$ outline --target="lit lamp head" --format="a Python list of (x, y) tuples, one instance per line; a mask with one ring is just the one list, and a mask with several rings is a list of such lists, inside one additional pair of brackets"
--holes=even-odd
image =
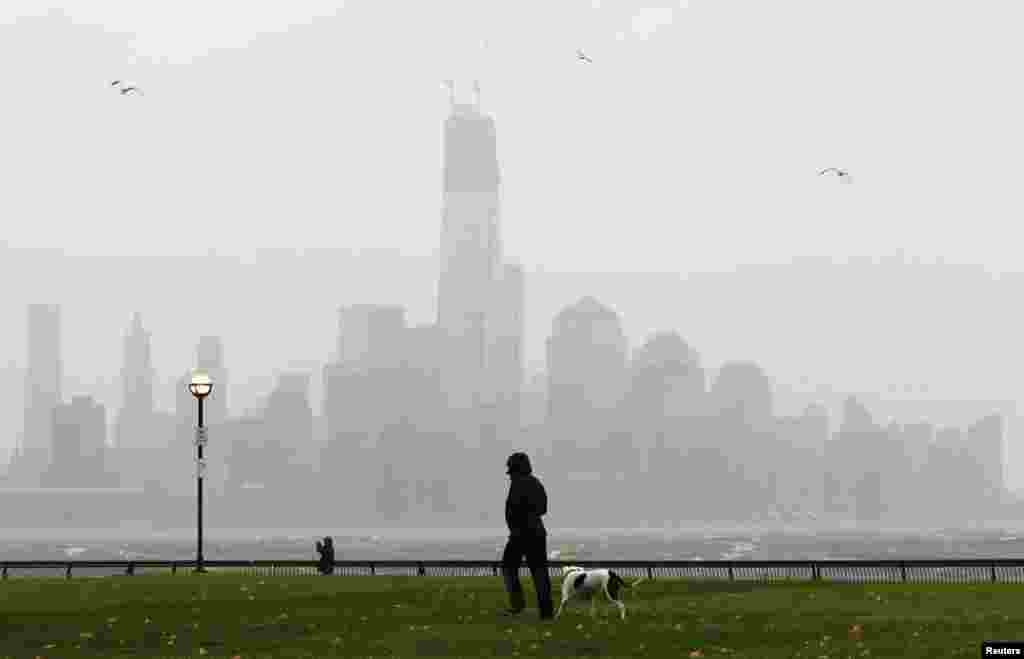
[(213, 386), (212, 380), (205, 371), (197, 370), (193, 372), (189, 388), (190, 392), (198, 399), (202, 399), (211, 393)]

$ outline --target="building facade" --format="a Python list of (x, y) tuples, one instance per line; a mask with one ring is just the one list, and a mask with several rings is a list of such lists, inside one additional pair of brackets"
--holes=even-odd
[(33, 304), (28, 306), (28, 364), (25, 380), (25, 400), (23, 434), (23, 441), (14, 470), (15, 481), (28, 486), (38, 485), (41, 476), (51, 462), (53, 447), (53, 410), (64, 401), (62, 392), (63, 370), (61, 343), (61, 310), (59, 305), (49, 304)]
[(153, 388), (154, 374), (151, 355), (150, 333), (144, 330), (140, 313), (135, 313), (123, 344), (123, 362), (121, 372), (121, 378), (123, 389), (123, 402), (115, 426), (115, 446), (119, 449), (146, 446), (152, 443), (147, 440), (149, 432), (152, 428), (154, 409), (154, 393)]
[(494, 119), (480, 111), (478, 85), (477, 102), (457, 104), (453, 87), (450, 112), (445, 122), (441, 246), (441, 268), (438, 285), (437, 324), (445, 339), (442, 385), (448, 407), (457, 417), (474, 418), (482, 407), (490, 409), (516, 400), (522, 384), (522, 268), (504, 265), (500, 226), (500, 172), (498, 162)]
[(53, 411), (53, 453), (52, 460), (42, 480), (45, 487), (115, 487), (107, 468), (107, 448), (106, 444), (107, 424), (105, 407), (88, 396), (74, 396), (70, 404), (57, 405)]

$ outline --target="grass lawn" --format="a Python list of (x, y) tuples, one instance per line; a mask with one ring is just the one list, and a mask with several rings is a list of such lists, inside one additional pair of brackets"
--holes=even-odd
[[(521, 617), (505, 620), (496, 614), (507, 603), (499, 577), (263, 577), (226, 573), (57, 579), (19, 578), (0, 582), (0, 657), (243, 657), (577, 657), (581, 656), (624, 657), (900, 657), (978, 656), (982, 640), (1024, 640), (1024, 588), (1010, 584), (854, 585), (704, 582), (664, 579), (644, 582), (624, 596), (629, 616), (621, 622), (605, 604), (592, 619), (588, 604), (578, 604), (555, 622), (539, 622), (534, 599)], [(529, 577), (524, 580), (528, 598), (534, 597)]]

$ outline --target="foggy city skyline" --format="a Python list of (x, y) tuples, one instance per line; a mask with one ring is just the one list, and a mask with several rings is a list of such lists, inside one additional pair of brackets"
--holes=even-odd
[[(709, 488), (727, 472), (737, 494), (721, 504), (721, 515), (742, 515), (771, 491), (780, 510), (885, 519), (887, 501), (909, 519), (916, 486), (948, 496), (964, 519), (1008, 504), (1004, 492), (1024, 485), (1018, 388), (1020, 316), (1012, 307), (1024, 284), (1014, 252), (1013, 126), (1020, 99), (1001, 81), (1012, 39), (1005, 15), (915, 3), (824, 8), (821, 3), (594, 2), (549, 7), (461, 2), (401, 5), (401, 21), (388, 13), (392, 3), (307, 3), (301, 10), (213, 15), (187, 40), (174, 36), (202, 14), (188, 2), (154, 22), (110, 2), (34, 15), (15, 4), (0, 11), (0, 56), (27, 64), (9, 72), (16, 94), (3, 130), (4, 228), (0, 267), (9, 285), (0, 337), (3, 390), (11, 404), (0, 418), (0, 463), (24, 432), (26, 445), (52, 454), (23, 461), (59, 487), (130, 487), (182, 497), (194, 403), (184, 386), (202, 340), (215, 373), (211, 423), (212, 496), (257, 501), (255, 490), (286, 491), (315, 472), (308, 493), (329, 487), (329, 465), (364, 465), (345, 492), (376, 484), (381, 515), (434, 514), (464, 522), (478, 513), (452, 503), (499, 492), (489, 475), (403, 477), (405, 467), (357, 461), (406, 462), (473, 449), (499, 473), (503, 450), (525, 448), (576, 484), (640, 473), (671, 484), (675, 465)], [(28, 336), (30, 305), (59, 304), (57, 327)], [(932, 22), (908, 55), (900, 38), (924, 15)], [(126, 410), (126, 372), (148, 392)], [(116, 77), (145, 88), (145, 96), (122, 95), (108, 85)], [(831, 165), (852, 172), (851, 186), (816, 174)], [(945, 37), (955, 32), (984, 40), (952, 49)], [(126, 349), (125, 335), (134, 325), (143, 339)], [(744, 22), (729, 17), (729, 6), (746, 9)], [(54, 353), (61, 375), (50, 393)], [(50, 328), (41, 310), (31, 323)]]

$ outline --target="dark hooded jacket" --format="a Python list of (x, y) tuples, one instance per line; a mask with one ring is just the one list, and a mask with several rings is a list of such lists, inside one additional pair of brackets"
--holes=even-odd
[(547, 496), (543, 485), (532, 473), (532, 468), (528, 456), (523, 453), (514, 453), (507, 461), (508, 473), (511, 481), (505, 509), (506, 522), (511, 536), (530, 535), (546, 536), (546, 531), (541, 517), (547, 513)]

